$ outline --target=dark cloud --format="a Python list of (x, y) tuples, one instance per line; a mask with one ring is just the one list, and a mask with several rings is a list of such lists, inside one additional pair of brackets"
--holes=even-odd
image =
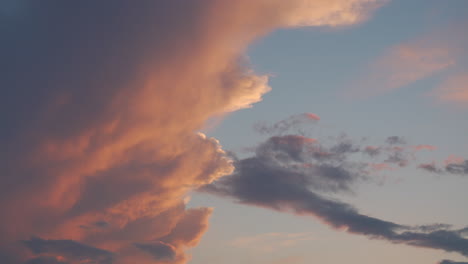
[(236, 160), (235, 165), (236, 169), (234, 173), (202, 188), (201, 191), (237, 199), (242, 203), (259, 206), (281, 211), (290, 211), (301, 215), (308, 214), (313, 215), (333, 228), (344, 229), (351, 233), (363, 235), (374, 238), (421, 247), (440, 249), (450, 252), (457, 252), (468, 257), (468, 239), (463, 236), (459, 230), (451, 230), (449, 225), (441, 224), (418, 226), (410, 226), (398, 224), (362, 214), (351, 205), (329, 197), (331, 193), (348, 190), (353, 182), (360, 179), (360, 170), (356, 170), (352, 163), (347, 161), (356, 148), (349, 147), (340, 143), (329, 148), (323, 147), (319, 149), (327, 149), (331, 154), (324, 160), (314, 158), (313, 152), (316, 143), (308, 142), (302, 137), (285, 136), (271, 138), (259, 146), (253, 157)]
[(402, 145), (406, 144), (406, 140), (399, 136), (391, 136), (386, 139), (386, 143), (393, 145)]
[[(52, 254), (60, 256), (71, 262), (80, 261), (85, 261), (91, 264), (113, 264), (114, 254), (108, 251), (90, 246), (71, 240), (47, 240), (36, 237), (34, 237), (29, 240), (22, 241), (35, 255), (48, 254)], [(46, 261), (51, 261), (40, 257), (31, 261), (39, 261), (39, 263)]]
[(441, 169), (437, 168), (437, 166), (433, 163), (424, 163), (426, 164), (421, 164), (417, 167), (424, 170), (425, 170), (429, 172), (436, 173), (441, 173), (442, 171)]
[(439, 264), (468, 264), (468, 262), (453, 261), (449, 260), (441, 260), (443, 261), (439, 262)]
[(407, 155), (404, 151), (403, 149), (394, 149), (389, 155), (385, 161), (386, 162), (398, 165), (398, 166), (403, 167), (407, 166), (409, 162), (409, 159)]
[(104, 221), (98, 221), (94, 223), (94, 226), (101, 228), (104, 228), (109, 226), (109, 223)]
[(69, 264), (69, 263), (58, 260), (56, 258), (50, 257), (40, 257), (29, 260), (23, 264)]
[(468, 175), (468, 160), (466, 160), (461, 163), (456, 163), (448, 164), (445, 168), (447, 172), (454, 174), (464, 175)]
[(174, 247), (168, 244), (164, 243), (160, 241), (154, 241), (156, 242), (148, 243), (135, 243), (134, 246), (152, 255), (155, 260), (159, 260), (168, 261), (174, 260), (176, 256), (176, 252)]
[(452, 228), (452, 225), (448, 224), (438, 223), (434, 224), (426, 225), (422, 225), (414, 227), (414, 229), (416, 229), (422, 232), (430, 232), (440, 230), (447, 230)]
[(446, 167), (439, 167), (434, 163), (424, 163), (419, 165), (418, 167), (425, 170), (433, 173), (442, 174), (444, 173), (462, 175), (468, 175), (468, 160), (464, 160), (459, 163), (450, 163), (446, 165), (444, 166)]
[(468, 227), (466, 227), (464, 228), (459, 230), (459, 233), (463, 235), (468, 236)]
[(372, 146), (366, 146), (363, 151), (363, 153), (364, 153), (372, 157), (378, 156), (381, 152), (381, 148)]
[[(414, 153), (422, 149), (431, 149), (436, 148), (430, 145), (423, 145), (409, 146), (404, 138), (397, 136), (390, 136), (385, 139), (385, 144), (378, 146), (364, 146), (353, 141), (346, 137), (346, 134), (332, 139), (333, 143), (328, 149), (320, 151), (316, 151), (312, 154), (318, 159), (336, 159), (339, 157), (348, 156), (353, 153), (362, 153), (371, 157), (376, 158), (381, 155), (386, 158), (382, 162), (396, 165), (400, 167), (405, 167), (415, 158)], [(263, 134), (273, 134), (272, 138), (280, 135), (282, 140), (286, 140), (285, 137), (292, 132), (304, 136), (308, 134), (306, 130), (311, 130), (305, 125), (314, 124), (320, 119), (309, 118), (309, 114), (292, 115), (288, 118), (270, 125), (263, 123), (256, 123), (253, 129)]]
[(253, 168), (257, 165), (251, 163), (255, 162), (261, 165), (262, 168), (267, 168), (273, 174), (283, 177), (282, 174), (286, 174), (291, 178), (293, 182), (299, 179), (304, 186), (308, 186), (316, 190), (335, 191), (351, 191), (350, 186), (357, 180), (367, 178), (363, 169), (364, 165), (358, 162), (348, 161), (349, 156), (356, 152), (356, 148), (347, 139), (343, 141), (340, 140), (330, 147), (323, 146), (315, 140), (301, 136), (290, 135), (272, 137), (258, 147), (256, 151), (256, 157), (250, 161), (248, 166)]

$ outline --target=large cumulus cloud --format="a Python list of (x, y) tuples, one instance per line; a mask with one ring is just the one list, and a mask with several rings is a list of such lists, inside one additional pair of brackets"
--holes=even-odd
[(241, 53), (250, 41), (278, 27), (305, 26), (334, 26), (354, 24), (363, 20), (381, 2), (372, 0), (296, 1), (269, 0), (213, 1), (157, 1), (153, 0), (131, 1), (35, 1), (24, 0), (0, 2), (1, 57), (0, 136), (0, 209), (2, 216), (0, 227), (0, 255), (3, 263), (183, 263), (188, 259), (183, 249), (196, 245), (207, 226), (210, 209), (202, 208), (186, 210), (183, 200), (186, 192), (232, 172), (233, 167), (217, 141), (196, 133), (210, 117), (251, 106), (268, 90), (267, 77), (255, 75), (246, 65)]

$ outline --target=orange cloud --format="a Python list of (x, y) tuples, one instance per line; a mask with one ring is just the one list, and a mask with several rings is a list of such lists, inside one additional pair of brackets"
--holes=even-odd
[[(89, 6), (86, 1), (58, 8), (47, 1), (38, 6), (31, 4), (31, 32), (19, 25), (24, 32), (19, 35), (38, 39), (29, 43), (27, 55), (22, 50), (12, 50), (11, 77), (1, 87), (18, 87), (17, 92), (1, 102), (11, 112), (0, 138), (4, 150), (0, 160), (2, 169), (0, 192), (0, 207), (3, 217), (0, 229), (0, 251), (21, 240), (27, 245), (6, 251), (19, 263), (31, 259), (51, 258), (76, 263), (85, 258), (91, 262), (112, 259), (118, 264), (139, 263), (185, 263), (189, 258), (183, 251), (197, 244), (207, 227), (211, 209), (203, 208), (186, 210), (183, 197), (191, 190), (232, 172), (234, 167), (217, 140), (196, 132), (212, 117), (249, 107), (270, 90), (267, 76), (255, 75), (242, 58), (242, 52), (251, 41), (279, 27), (351, 25), (364, 20), (380, 1), (362, 0), (347, 1), (343, 0), (324, 1), (240, 0), (201, 3), (197, 1), (148, 1), (140, 2), (116, 1), (111, 8), (103, 3)], [(5, 37), (24, 48), (24, 39), (14, 35)], [(77, 252), (86, 252), (86, 256), (76, 256)], [(300, 138), (301, 141), (313, 142), (313, 139)]]
[(320, 117), (318, 115), (311, 113), (305, 113), (305, 114), (308, 118), (314, 120), (318, 120), (316, 121), (320, 120)]

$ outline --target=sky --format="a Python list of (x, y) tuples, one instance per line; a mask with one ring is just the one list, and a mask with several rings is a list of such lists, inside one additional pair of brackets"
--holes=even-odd
[(11, 264), (235, 264), (373, 263), (468, 264), (468, 98), (468, 1), (404, 0), (223, 0), (59, 1), (5, 0), (0, 3), (0, 122), (0, 263)]

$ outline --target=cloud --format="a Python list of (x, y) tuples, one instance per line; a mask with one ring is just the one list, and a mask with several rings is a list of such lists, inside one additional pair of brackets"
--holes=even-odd
[(297, 129), (305, 125), (310, 125), (315, 123), (321, 119), (318, 115), (311, 113), (304, 113), (297, 115), (293, 115), (283, 120), (276, 122), (272, 124), (268, 124), (264, 122), (259, 122), (254, 125), (254, 129), (258, 132), (262, 134), (283, 134), (292, 130)]
[(378, 172), (379, 171), (381, 171), (390, 170), (390, 171), (395, 169), (395, 168), (391, 166), (387, 163), (372, 163), (370, 164), (371, 170)]
[(391, 136), (386, 139), (386, 143), (393, 145), (401, 145), (406, 144), (406, 142), (402, 137), (396, 136)]
[[(277, 28), (308, 26), (345, 26), (363, 22), (382, 1), (361, 0), (307, 1), (258, 0), (254, 1), (159, 1), (147, 0), (136, 2), (117, 0), (111, 3), (91, 1), (59, 2), (49, 0), (12, 6), (1, 4), (1, 11), (8, 10), (8, 16), (1, 22), (5, 40), (0, 43), (1, 66), (5, 77), (1, 79), (0, 116), (2, 122), (0, 164), (1, 171), (0, 208), (3, 217), (0, 227), (0, 250), (3, 263), (43, 262), (48, 263), (61, 262), (59, 254), (77, 252), (91, 255), (97, 252), (110, 252), (118, 264), (155, 262), (148, 250), (154, 253), (157, 240), (174, 249), (173, 263), (185, 263), (189, 257), (184, 254), (185, 248), (195, 246), (206, 228), (211, 209), (205, 208), (186, 210), (184, 203), (185, 194), (192, 189), (209, 183), (233, 171), (233, 164), (217, 141), (196, 132), (211, 118), (253, 105), (270, 89), (267, 76), (257, 75), (250, 69), (242, 54), (250, 42)], [(81, 256), (67, 255), (72, 263)], [(28, 241), (19, 246), (15, 246), (19, 240)]]
[(244, 159), (236, 159), (235, 164), (236, 169), (232, 175), (220, 179), (200, 189), (201, 191), (224, 197), (233, 197), (241, 203), (263, 207), (279, 211), (290, 212), (300, 215), (312, 215), (330, 227), (354, 234), (364, 235), (370, 238), (386, 240), (395, 243), (427, 248), (440, 249), (450, 252), (456, 252), (468, 257), (468, 239), (462, 230), (451, 230), (449, 225), (441, 224), (426, 226), (410, 226), (396, 223), (363, 214), (351, 205), (331, 197), (334, 193), (350, 191), (352, 184), (366, 177), (366, 170), (361, 168), (363, 164), (352, 162), (351, 156), (359, 153), (360, 147), (341, 147), (347, 145), (340, 141), (325, 151), (331, 153), (324, 159), (315, 157), (314, 152), (315, 143), (309, 143), (283, 135), (284, 140), (279, 140), (275, 136), (258, 146), (254, 155)]
[(305, 114), (309, 119), (314, 120), (318, 120), (316, 121), (320, 120), (320, 118), (317, 114), (311, 113), (305, 113)]
[(453, 174), (468, 175), (468, 160), (463, 161), (465, 162), (459, 163), (452, 163), (447, 165), (446, 168), (447, 171)]
[(55, 259), (57, 258), (47, 257), (40, 257), (29, 260), (24, 264), (66, 264), (68, 263)]
[(439, 264), (468, 264), (468, 262), (450, 261), (452, 260), (441, 260), (443, 261), (439, 262)]
[(461, 73), (456, 75), (450, 76), (444, 81), (434, 90), (429, 94), (434, 97), (439, 101), (445, 103), (453, 104), (461, 106), (468, 106), (468, 73)]
[(380, 147), (374, 146), (366, 146), (364, 150), (362, 151), (366, 154), (372, 157), (379, 155), (381, 152), (381, 151)]
[(440, 169), (437, 168), (435, 163), (423, 163), (418, 166), (418, 168), (423, 169), (427, 171), (435, 173), (439, 173), (441, 172)]
[(164, 242), (156, 241), (155, 242), (149, 243), (135, 243), (134, 245), (138, 248), (149, 253), (150, 254), (156, 259), (154, 260), (163, 260), (171, 261), (175, 259), (176, 255), (175, 249), (172, 245), (163, 243)]
[(464, 162), (464, 159), (461, 157), (454, 155), (449, 155), (449, 156), (444, 162), (445, 165), (451, 164), (453, 163), (460, 164)]
[(445, 26), (438, 27), (430, 32), (387, 48), (382, 54), (368, 64), (360, 75), (346, 89), (343, 93), (346, 97), (365, 98), (386, 94), (432, 76), (443, 73), (441, 83), (434, 89), (426, 94), (440, 102), (460, 106), (466, 106), (468, 101), (466, 65), (466, 48), (468, 41), (465, 33), (466, 20), (459, 20)]
[(346, 96), (367, 97), (379, 95), (398, 89), (447, 69), (455, 64), (455, 59), (451, 49), (447, 46), (440, 43), (436, 43), (431, 39), (427, 40), (420, 39), (410, 41), (406, 43), (396, 45), (390, 48), (382, 55), (374, 61), (370, 63), (365, 74), (353, 84), (345, 92)]
[(84, 262), (92, 264), (112, 264), (114, 255), (111, 252), (86, 245), (70, 240), (46, 240), (36, 237), (34, 237), (29, 240), (23, 241), (23, 242), (31, 251), (40, 256), (45, 253), (45, 257), (40, 257), (27, 263), (54, 261), (55, 260), (47, 260), (46, 256), (50, 254), (60, 256), (65, 262), (74, 263), (82, 263)]
[(413, 146), (413, 149), (417, 151), (423, 150), (427, 150), (432, 151), (438, 149), (434, 146), (430, 145), (415, 145), (417, 146)]
[(419, 169), (420, 168), (430, 172), (435, 173), (441, 174), (444, 173), (462, 175), (468, 175), (468, 160), (462, 160), (462, 161), (450, 163), (445, 163), (447, 164), (443, 167), (439, 167), (435, 162), (429, 163), (424, 163), (419, 165)]

